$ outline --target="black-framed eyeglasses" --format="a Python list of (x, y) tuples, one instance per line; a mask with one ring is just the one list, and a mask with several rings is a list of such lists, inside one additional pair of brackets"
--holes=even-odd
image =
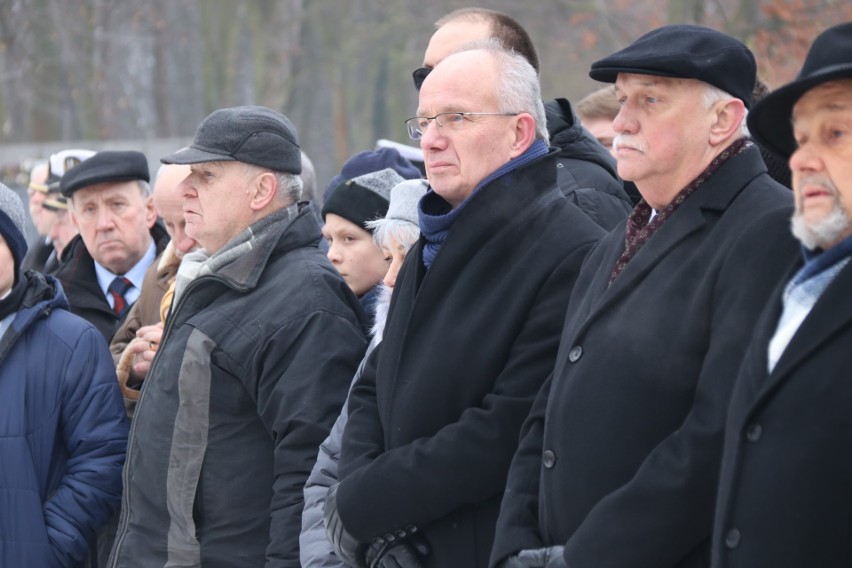
[(423, 82), (432, 70), (432, 68), (424, 67), (416, 69), (412, 72), (412, 76), (416, 90), (420, 90)]
[(417, 116), (407, 119), (406, 124), (410, 138), (413, 140), (418, 140), (422, 138), (423, 134), (433, 120), (439, 128), (445, 128), (451, 131), (456, 131), (461, 129), (466, 120), (473, 116), (516, 116), (521, 113), (515, 112), (445, 112), (431, 117)]

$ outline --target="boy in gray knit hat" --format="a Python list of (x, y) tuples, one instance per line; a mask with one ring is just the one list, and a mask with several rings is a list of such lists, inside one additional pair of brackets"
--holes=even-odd
[(370, 221), (383, 218), (388, 211), (390, 190), (405, 179), (392, 169), (385, 169), (370, 173), (342, 182), (332, 192), (321, 210), (324, 223), (322, 233), (328, 244), (327, 256), (358, 298), (371, 320), (374, 313), (376, 287), (388, 271), (388, 262), (380, 247), (373, 242), (372, 230), (366, 225)]

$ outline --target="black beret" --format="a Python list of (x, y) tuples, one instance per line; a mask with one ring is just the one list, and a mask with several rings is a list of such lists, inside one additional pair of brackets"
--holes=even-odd
[(714, 86), (743, 101), (747, 108), (751, 106), (753, 91), (756, 79), (756, 65), (754, 55), (742, 42), (731, 36), (706, 27), (691, 25), (668, 25), (647, 33), (625, 48), (591, 65), (590, 78), (603, 82), (614, 83), (619, 73), (627, 73), (699, 80)]
[(60, 180), (60, 188), (62, 195), (69, 197), (77, 190), (93, 185), (106, 182), (118, 182), (138, 180), (148, 182), (150, 179), (147, 159), (143, 153), (136, 151), (102, 151), (66, 171)]
[(800, 98), (808, 91), (825, 82), (852, 78), (852, 22), (847, 22), (828, 29), (817, 37), (810, 48), (800, 72), (796, 79), (772, 92), (759, 102), (748, 116), (748, 124), (749, 130), (756, 140), (787, 159), (796, 149), (791, 120), (793, 108)]

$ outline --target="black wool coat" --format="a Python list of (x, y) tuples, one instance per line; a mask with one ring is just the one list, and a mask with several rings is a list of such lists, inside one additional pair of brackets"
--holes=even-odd
[(771, 374), (767, 368), (767, 349), (782, 311), (781, 297), (786, 281), (778, 287), (760, 321), (736, 383), (729, 411), (713, 541), (714, 567), (780, 568), (807, 567), (831, 568), (852, 565), (852, 439), (852, 315), (852, 263), (848, 263), (824, 291), (787, 346)]
[(555, 368), (533, 408), (511, 468), (496, 535), (492, 564), (521, 549), (563, 544), (570, 568), (652, 568), (706, 566), (725, 416), (731, 388), (755, 322), (768, 295), (798, 249), (789, 232), (791, 193), (770, 179), (755, 146), (730, 158), (678, 208), (608, 287), (611, 271), (624, 249), (624, 230), (613, 231), (601, 241), (585, 261), (570, 303)]
[(343, 438), (337, 508), (345, 527), (363, 543), (416, 525), (432, 547), (425, 566), (473, 568), (487, 564), (502, 491), (520, 429), (536, 394), (552, 368), (568, 298), (583, 258), (603, 232), (557, 189), (554, 152), (487, 184), (469, 199), (428, 271), (422, 263), (422, 241), (413, 247), (397, 280), (382, 342), (369, 361), (350, 398), (350, 414)]

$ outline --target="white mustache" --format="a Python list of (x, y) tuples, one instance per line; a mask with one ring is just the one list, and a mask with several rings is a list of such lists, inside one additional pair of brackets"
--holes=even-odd
[(647, 152), (647, 147), (644, 140), (632, 135), (621, 134), (617, 134), (613, 140), (613, 147), (616, 152), (618, 151), (619, 147), (623, 146), (642, 152)]

